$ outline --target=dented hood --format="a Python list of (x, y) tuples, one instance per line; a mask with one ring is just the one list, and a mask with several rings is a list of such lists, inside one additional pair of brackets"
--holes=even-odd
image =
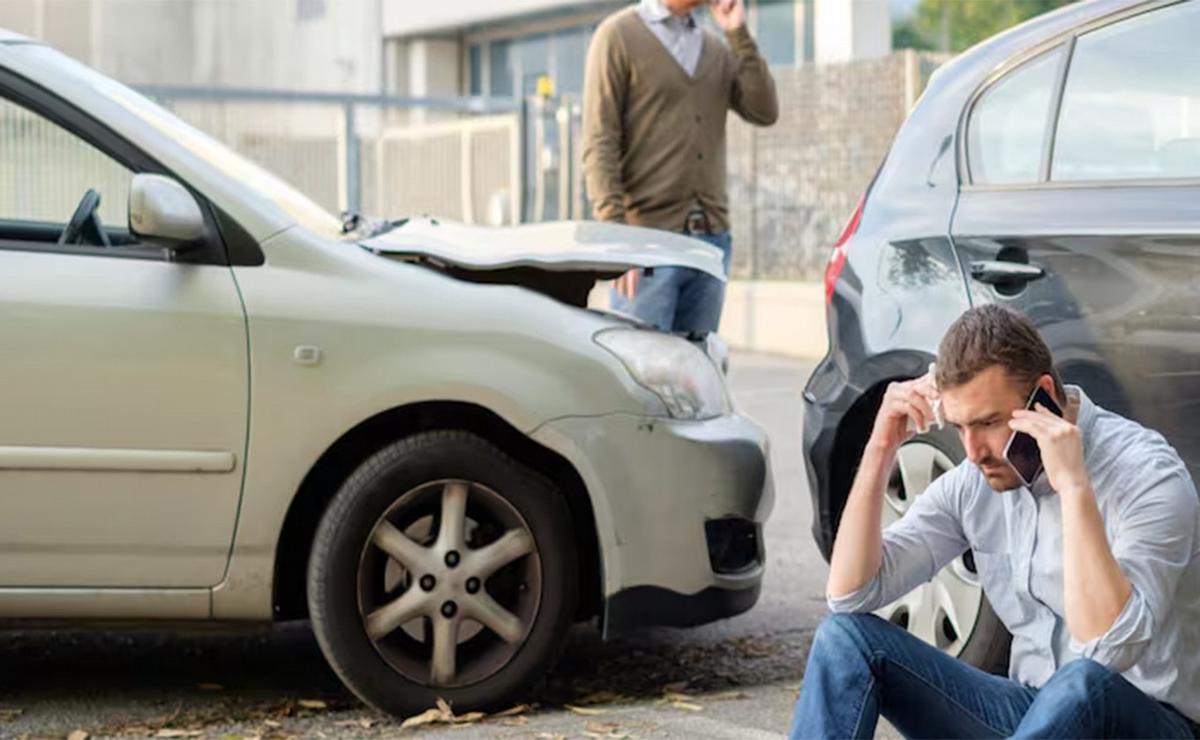
[(468, 270), (489, 271), (519, 268), (529, 268), (558, 273), (592, 273), (599, 279), (615, 276), (635, 267), (647, 268), (677, 266), (692, 268), (725, 280), (721, 251), (700, 240), (679, 234), (653, 229), (590, 221), (569, 221), (490, 228), (424, 218), (410, 220), (382, 234), (362, 241), (363, 246), (376, 253), (418, 261), (427, 258)]

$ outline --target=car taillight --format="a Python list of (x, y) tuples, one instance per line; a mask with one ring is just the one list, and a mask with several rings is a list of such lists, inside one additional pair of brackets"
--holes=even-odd
[(865, 202), (865, 194), (860, 199), (854, 211), (834, 245), (825, 273), (825, 295), (827, 305), (831, 302), (835, 287), (844, 266), (846, 258), (846, 244), (856, 232), (859, 226)]

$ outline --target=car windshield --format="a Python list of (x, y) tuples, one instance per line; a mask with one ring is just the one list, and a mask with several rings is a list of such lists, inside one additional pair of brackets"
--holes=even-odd
[(210, 136), (200, 131), (133, 90), (49, 47), (38, 44), (22, 44), (19, 48), (21, 53), (38, 58), (40, 62), (73, 76), (107, 98), (118, 104), (147, 124), (167, 135), (175, 142), (237, 182), (252, 189), (287, 213), (299, 224), (324, 236), (335, 238), (342, 236), (342, 222), (307, 196), (278, 177)]

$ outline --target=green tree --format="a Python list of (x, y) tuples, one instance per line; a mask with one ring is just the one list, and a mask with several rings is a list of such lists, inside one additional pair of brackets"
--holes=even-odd
[(1077, 0), (920, 0), (913, 13), (895, 25), (893, 32), (893, 47), (957, 52), (1027, 19), (1071, 3)]

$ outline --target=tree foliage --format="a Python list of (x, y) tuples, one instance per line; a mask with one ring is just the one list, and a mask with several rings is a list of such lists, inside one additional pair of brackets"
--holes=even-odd
[(893, 31), (893, 47), (957, 52), (1025, 20), (1071, 3), (1076, 0), (921, 0), (911, 15), (896, 24)]

